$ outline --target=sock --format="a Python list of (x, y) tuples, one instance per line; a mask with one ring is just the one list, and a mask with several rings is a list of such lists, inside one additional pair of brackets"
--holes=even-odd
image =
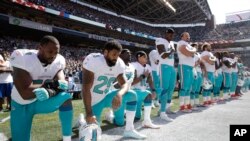
[(192, 100), (190, 102), (193, 107), (194, 104), (194, 99), (190, 99)]
[(226, 92), (223, 93), (223, 98), (226, 99), (227, 99), (228, 95), (228, 93)]
[(170, 111), (171, 105), (170, 107), (170, 103), (168, 103), (166, 107), (166, 110)]
[(204, 96), (203, 99), (203, 103), (207, 102), (207, 96)]
[(207, 99), (209, 101), (211, 101), (211, 96), (208, 96)]
[(185, 105), (189, 105), (190, 103), (190, 96), (185, 96)]
[(133, 130), (134, 130), (134, 123), (135, 111), (126, 111), (126, 124), (125, 129), (126, 131)]
[(71, 141), (71, 136), (63, 136), (63, 141)]
[(151, 113), (151, 106), (144, 106), (144, 121), (151, 121), (150, 115)]
[(199, 99), (197, 97), (195, 100), (195, 105), (198, 105), (199, 103)]
[(68, 105), (66, 106), (61, 106), (59, 109), (59, 116), (61, 123), (62, 131), (62, 135), (65, 136), (71, 136), (72, 132), (72, 126), (73, 114), (72, 105)]
[(180, 98), (180, 106), (183, 106), (184, 104), (184, 96), (180, 96), (179, 100)]

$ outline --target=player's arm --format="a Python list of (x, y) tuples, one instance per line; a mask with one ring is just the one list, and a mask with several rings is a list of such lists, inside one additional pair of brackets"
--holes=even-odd
[(82, 78), (83, 81), (82, 88), (83, 102), (85, 107), (86, 113), (86, 119), (87, 123), (95, 123), (96, 121), (96, 120), (92, 112), (92, 108), (91, 104), (92, 98), (91, 93), (91, 89), (93, 85), (94, 79), (94, 73), (84, 68), (83, 67), (82, 72), (83, 73)]
[(228, 60), (223, 60), (223, 63), (226, 67), (231, 68), (230, 61)]
[(217, 71), (221, 66), (221, 61), (219, 59), (219, 63), (215, 63), (215, 67)]
[(209, 59), (210, 57), (210, 55), (206, 55), (202, 57), (202, 60), (212, 65), (215, 63)]
[(11, 73), (13, 70), (9, 67), (0, 67), (0, 73), (7, 72)]
[(137, 72), (135, 69), (134, 81), (133, 79), (132, 85), (134, 85), (140, 82), (145, 78), (148, 77), (149, 73), (149, 71), (145, 71), (144, 74), (143, 74), (139, 76), (137, 76)]
[(180, 45), (182, 46), (178, 47), (178, 50), (184, 55), (188, 57), (193, 57), (195, 52), (192, 52), (186, 49), (186, 45)]
[(172, 55), (170, 54), (174, 51), (172, 50), (168, 52), (166, 52), (165, 47), (164, 45), (157, 45), (157, 49), (160, 56), (164, 59), (168, 57), (170, 56), (168, 55)]
[(120, 89), (117, 93), (117, 95), (113, 98), (112, 103), (112, 108), (114, 109), (118, 109), (120, 106), (122, 102), (122, 96), (129, 90), (129, 86), (125, 79), (124, 80), (123, 74), (119, 74), (117, 77), (117, 80), (121, 88)]
[(5, 60), (0, 59), (0, 67), (6, 67), (6, 65), (4, 61)]
[(37, 97), (36, 96), (33, 92), (33, 90), (42, 86), (42, 84), (33, 84), (32, 78), (28, 72), (24, 70), (19, 68), (13, 67), (13, 74), (12, 74), (13, 76), (14, 84), (21, 97), (25, 100), (33, 99)]
[(120, 94), (122, 96), (123, 95), (128, 91), (129, 87), (128, 83), (126, 81), (123, 76), (123, 74), (119, 74), (117, 77), (117, 80), (119, 84), (121, 87), (119, 91), (118, 90), (118, 94)]
[(207, 73), (206, 68), (204, 62), (200, 60), (199, 63), (200, 63), (200, 67), (203, 73), (203, 76), (207, 77)]

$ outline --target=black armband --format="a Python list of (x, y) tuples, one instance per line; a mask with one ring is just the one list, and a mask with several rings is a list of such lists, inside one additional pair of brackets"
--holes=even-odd
[(45, 88), (47, 91), (49, 95), (49, 97), (51, 97), (57, 95), (59, 93), (57, 91), (53, 89)]
[(52, 81), (48, 81), (43, 84), (42, 87), (46, 89), (52, 89), (56, 91), (59, 91), (58, 86), (59, 88), (59, 82), (55, 80), (50, 80)]
[(141, 77), (139, 78), (145, 79), (146, 76), (143, 74), (139, 76)]
[(157, 90), (154, 88), (150, 90), (153, 92), (155, 92)]

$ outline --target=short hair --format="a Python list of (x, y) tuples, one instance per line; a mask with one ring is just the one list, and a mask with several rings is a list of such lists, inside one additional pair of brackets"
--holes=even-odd
[(209, 46), (212, 46), (210, 44), (206, 43), (204, 43), (201, 48), (203, 52), (205, 49), (206, 48)]
[(170, 28), (169, 27), (166, 31), (166, 33), (170, 33), (171, 34), (175, 33), (174, 29)]
[(130, 52), (130, 50), (128, 49), (122, 49), (121, 54), (124, 54), (126, 52)]
[(136, 53), (136, 59), (138, 60), (139, 57), (143, 56), (147, 56), (147, 54), (143, 51), (139, 51), (137, 52)]
[(183, 32), (181, 35), (182, 38), (185, 34), (190, 34), (188, 32)]
[(40, 41), (40, 44), (41, 46), (46, 45), (49, 43), (59, 44), (59, 42), (56, 37), (49, 35), (44, 36)]
[(198, 44), (196, 43), (192, 43), (191, 46), (193, 47), (197, 46), (198, 48)]
[(116, 40), (111, 40), (107, 42), (106, 42), (104, 46), (104, 50), (106, 50), (110, 51), (114, 49), (120, 51), (122, 51), (122, 45)]

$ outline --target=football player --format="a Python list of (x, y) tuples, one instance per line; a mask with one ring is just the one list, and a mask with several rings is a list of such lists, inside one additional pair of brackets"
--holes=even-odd
[(11, 64), (13, 67), (13, 74), (14, 86), (12, 91), (11, 116), (11, 133), (13, 141), (25, 140), (26, 141), (30, 140), (30, 132), (34, 115), (39, 114), (44, 114), (53, 112), (59, 109), (59, 117), (61, 122), (63, 141), (71, 141), (71, 133), (73, 113), (70, 93), (67, 93), (68, 85), (65, 79), (63, 70), (65, 67), (65, 61), (64, 57), (59, 54), (60, 48), (59, 41), (55, 37), (51, 36), (44, 36), (41, 40), (39, 45), (38, 50), (16, 50), (12, 53), (11, 58)]

